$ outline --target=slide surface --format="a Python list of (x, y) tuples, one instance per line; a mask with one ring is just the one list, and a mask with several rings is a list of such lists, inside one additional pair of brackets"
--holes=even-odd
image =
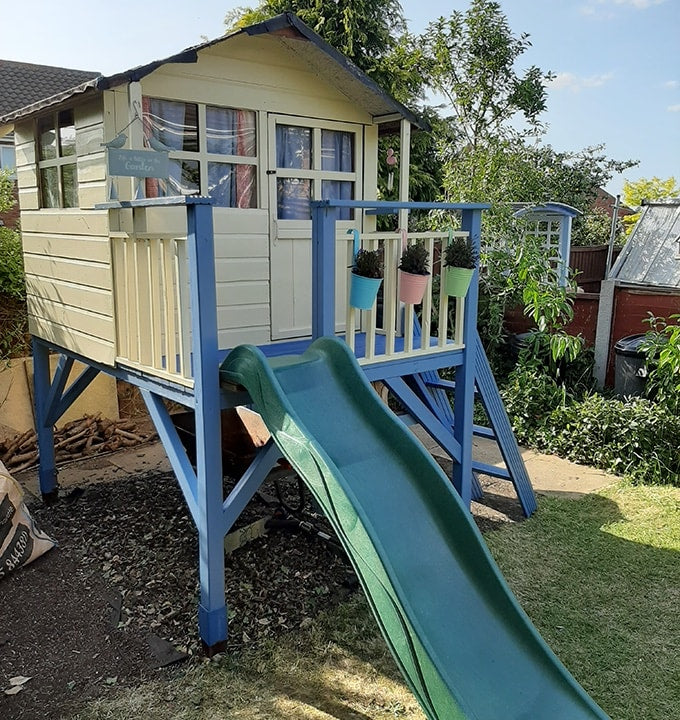
[(302, 356), (268, 359), (254, 346), (240, 346), (230, 353), (221, 367), (221, 379), (245, 386), (275, 440), (323, 508), (352, 561), (382, 631), (405, 678), (429, 720), (605, 720), (608, 716), (595, 704), (554, 655), (519, 606), (490, 555), (475, 524), (444, 473), (407, 428), (378, 398), (348, 348), (339, 340), (324, 338), (315, 341)]

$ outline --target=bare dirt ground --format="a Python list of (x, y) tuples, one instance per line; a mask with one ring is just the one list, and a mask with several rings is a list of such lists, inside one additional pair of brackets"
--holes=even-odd
[[(159, 458), (158, 446), (150, 446), (107, 459), (95, 459), (64, 468), (59, 501), (47, 507), (34, 500), (31, 508), (37, 522), (58, 541), (59, 547), (9, 577), (0, 585), (0, 716), (5, 720), (54, 720), (71, 717), (87, 700), (151, 677), (171, 675), (187, 664), (202, 661), (196, 624), (198, 594), (196, 533), (173, 475)], [(340, 602), (358, 587), (348, 561), (332, 542), (321, 541), (314, 532), (289, 530), (272, 530), (227, 556), (226, 581), (230, 633), (227, 652), (234, 654), (259, 642), (305, 626), (318, 611)], [(511, 484), (483, 476), (484, 501), (473, 504), (474, 517), (483, 531), (523, 518)], [(272, 514), (276, 507), (264, 501), (277, 495), (277, 487), (269, 480), (262, 489), (266, 499), (255, 497), (238, 522), (241, 526)], [(278, 483), (284, 502), (292, 506), (299, 501), (297, 482), (291, 477)], [(306, 516), (316, 529), (329, 530), (307, 497)], [(8, 688), (10, 677), (31, 677), (16, 695), (5, 695), (1, 690)], [(35, 472), (18, 477), (28, 488), (35, 488)], [(451, 461), (438, 458), (447, 470)]]

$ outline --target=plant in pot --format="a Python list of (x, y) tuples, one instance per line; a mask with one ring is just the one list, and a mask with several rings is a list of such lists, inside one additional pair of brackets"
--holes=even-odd
[(445, 281), (445, 290), (449, 296), (458, 297), (464, 297), (467, 293), (478, 258), (477, 253), (469, 237), (459, 236), (454, 235), (450, 240), (444, 251)]
[(416, 243), (406, 247), (402, 253), (399, 268), (400, 272), (399, 287), (399, 300), (405, 303), (418, 304), (422, 301), (429, 277), (429, 252), (423, 243)]
[(369, 310), (373, 305), (383, 278), (383, 266), (380, 250), (368, 250), (360, 249), (355, 256), (351, 274), (350, 299), (350, 304), (357, 309)]

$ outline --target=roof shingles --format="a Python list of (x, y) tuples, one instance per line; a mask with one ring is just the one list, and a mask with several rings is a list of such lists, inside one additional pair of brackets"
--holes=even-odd
[(0, 60), (0, 117), (14, 111), (71, 88), (99, 76), (98, 72), (85, 71), (6, 60)]

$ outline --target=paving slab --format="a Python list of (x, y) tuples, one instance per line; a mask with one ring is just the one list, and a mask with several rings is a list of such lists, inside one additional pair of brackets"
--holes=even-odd
[[(149, 472), (171, 472), (171, 467), (162, 444), (158, 441), (100, 456), (73, 461), (59, 468), (58, 480), (62, 489), (86, 484), (111, 481), (122, 477)], [(526, 448), (519, 448), (536, 493), (576, 498), (617, 482), (618, 478), (611, 474)], [(505, 467), (496, 441), (475, 437), (473, 441), (473, 454), (475, 459), (499, 467)], [(446, 452), (419, 426), (413, 426), (412, 430), (432, 455), (445, 462), (450, 460)], [(29, 493), (39, 497), (39, 486), (37, 469), (30, 469), (17, 474), (16, 478)], [(505, 481), (483, 475), (485, 490), (508, 485)]]
[[(536, 494), (554, 495), (577, 498), (617, 482), (620, 478), (612, 474), (593, 468), (572, 462), (553, 455), (543, 454), (531, 449), (520, 447), (520, 451)], [(499, 467), (505, 467), (498, 445), (494, 440), (474, 436), (473, 443), (473, 456), (475, 460)], [(419, 426), (413, 426), (412, 430), (434, 457), (448, 459), (448, 454)], [(504, 484), (508, 481), (495, 479), (495, 482)], [(488, 479), (493, 485), (493, 479)]]

